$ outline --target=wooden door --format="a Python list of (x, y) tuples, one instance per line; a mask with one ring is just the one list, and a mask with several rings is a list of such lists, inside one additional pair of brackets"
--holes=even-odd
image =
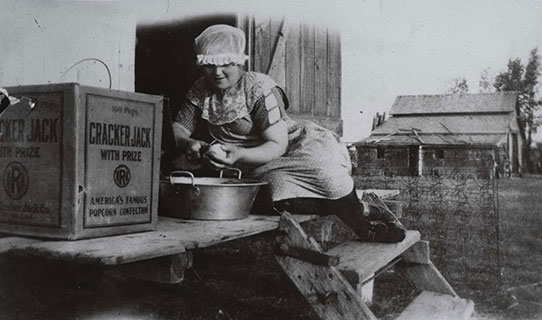
[(238, 19), (238, 26), (244, 29), (247, 34), (247, 52), (251, 58), (248, 64), (249, 70), (269, 74), (285, 90), (290, 102), (289, 115), (295, 119), (305, 119), (313, 121), (342, 135), (341, 105), (340, 107), (341, 63), (340, 39), (339, 32), (310, 24), (286, 20), (253, 18), (242, 17)]

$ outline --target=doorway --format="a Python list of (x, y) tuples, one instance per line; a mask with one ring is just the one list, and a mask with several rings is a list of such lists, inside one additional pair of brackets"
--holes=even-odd
[(201, 75), (195, 63), (195, 54), (193, 44), (195, 38), (207, 27), (216, 24), (227, 24), (235, 26), (238, 18), (234, 15), (214, 15), (185, 19), (172, 23), (156, 25), (138, 26), (136, 30), (135, 77), (135, 90), (138, 92), (161, 95), (167, 98), (169, 102), (171, 115), (175, 115), (179, 109), (179, 105), (190, 87)]
[(409, 153), (408, 162), (408, 172), (410, 176), (418, 176), (419, 174), (418, 170), (419, 158), (419, 146), (415, 145), (417, 146), (409, 146), (408, 149), (408, 155)]
[(206, 28), (215, 24), (226, 24), (236, 26), (237, 18), (233, 15), (214, 15), (183, 19), (173, 23), (153, 25), (138, 26), (136, 30), (135, 71), (135, 91), (143, 93), (160, 95), (165, 97), (162, 128), (162, 141), (161, 174), (167, 176), (173, 168), (173, 160), (178, 154), (178, 150), (173, 133), (172, 122), (180, 107), (181, 103), (190, 87), (202, 74), (197, 67), (193, 43), (195, 38)]

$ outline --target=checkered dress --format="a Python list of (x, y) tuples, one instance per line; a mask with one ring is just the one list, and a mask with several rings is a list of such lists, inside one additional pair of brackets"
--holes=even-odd
[(282, 119), (288, 125), (288, 137), (289, 143), (287, 151), (284, 155), (258, 167), (240, 165), (244, 177), (267, 181), (269, 185), (270, 197), (275, 201), (291, 198), (314, 198), (337, 199), (347, 195), (353, 190), (353, 181), (351, 177), (351, 164), (347, 149), (334, 133), (311, 122), (305, 121), (296, 122), (289, 118), (285, 110), (288, 102), (283, 92), (268, 76), (248, 71), (235, 86), (228, 89), (220, 99), (207, 88), (204, 79), (198, 80), (189, 92), (175, 120), (192, 133), (203, 130), (207, 132), (212, 138), (224, 143), (236, 144), (245, 147), (254, 147), (264, 142), (260, 133)]

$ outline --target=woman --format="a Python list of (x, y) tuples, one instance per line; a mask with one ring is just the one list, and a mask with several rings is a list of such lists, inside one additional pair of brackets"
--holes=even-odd
[[(245, 36), (242, 30), (226, 25), (215, 25), (204, 30), (195, 40), (197, 63), (205, 72), (205, 76), (197, 80), (190, 90), (175, 119), (173, 126), (178, 144), (193, 162), (202, 162), (213, 168), (236, 167), (242, 170), (244, 176), (269, 182), (268, 187), (262, 190), (259, 199), (267, 200), (267, 207), (279, 211), (286, 210), (293, 213), (326, 215), (336, 214), (351, 227), (362, 240), (384, 242), (398, 242), (404, 238), (404, 230), (393, 218), (375, 223), (370, 223), (367, 216), (370, 210), (363, 211), (359, 203), (350, 174), (351, 166), (347, 150), (335, 134), (310, 122), (295, 122), (284, 112), (288, 107), (288, 101), (284, 93), (268, 75), (244, 71), (242, 67), (248, 58), (245, 54)], [(203, 132), (207, 138), (195, 138)], [(383, 210), (378, 212), (373, 210), (377, 215), (384, 216)]]

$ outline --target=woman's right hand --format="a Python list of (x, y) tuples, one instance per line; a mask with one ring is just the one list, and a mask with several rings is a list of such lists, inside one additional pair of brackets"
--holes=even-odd
[(201, 161), (201, 157), (205, 150), (208, 148), (209, 144), (203, 141), (192, 139), (190, 139), (190, 140), (186, 142), (186, 149), (188, 161), (189, 160), (193, 162), (197, 162)]

